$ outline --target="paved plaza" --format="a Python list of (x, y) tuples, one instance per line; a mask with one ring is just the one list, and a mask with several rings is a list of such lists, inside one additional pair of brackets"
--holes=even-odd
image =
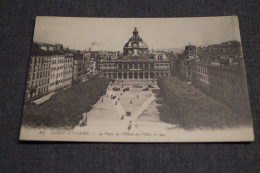
[[(97, 103), (93, 106), (92, 110), (85, 114), (87, 117), (87, 125), (83, 127), (78, 126), (76, 129), (80, 128), (89, 129), (95, 128), (98, 129), (109, 129), (132, 130), (136, 130), (144, 128), (150, 127), (156, 128), (156, 127), (165, 129), (173, 127), (175, 125), (166, 124), (160, 120), (160, 114), (156, 107), (159, 105), (155, 101), (155, 97), (151, 89), (158, 89), (156, 82), (149, 81), (133, 80), (127, 80), (123, 82), (123, 86), (121, 81), (116, 81), (110, 84), (105, 95), (100, 98)], [(143, 91), (149, 84), (151, 88), (147, 91)], [(115, 87), (120, 88), (119, 92), (114, 90)], [(126, 116), (126, 112), (131, 112), (130, 116)], [(123, 91), (124, 88), (129, 88), (129, 91)]]

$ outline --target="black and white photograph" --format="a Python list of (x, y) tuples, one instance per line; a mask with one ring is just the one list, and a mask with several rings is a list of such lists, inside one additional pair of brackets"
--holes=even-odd
[(72, 17), (52, 17), (38, 16), (35, 21), (35, 26), (28, 72), (20, 135), (20, 140), (31, 141), (110, 142), (242, 142), (254, 141), (254, 137), (244, 61), (239, 28), (239, 22), (237, 16), (176, 18), (94, 18)]

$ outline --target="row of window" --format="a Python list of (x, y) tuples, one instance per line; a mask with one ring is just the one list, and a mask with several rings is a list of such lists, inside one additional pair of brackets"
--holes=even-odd
[(73, 72), (72, 68), (68, 68), (70, 69), (64, 69), (63, 72), (66, 73), (67, 72), (68, 73), (72, 73)]
[(72, 63), (68, 64), (64, 64), (64, 68), (72, 68)]
[[(31, 87), (35, 86), (39, 87), (37, 88), (36, 92), (31, 93), (29, 92), (27, 93), (27, 97), (29, 99), (33, 97), (38, 96), (38, 95), (43, 95), (43, 94), (48, 93), (49, 90), (49, 85), (42, 86), (42, 85), (47, 84), (49, 83), (49, 79), (47, 79), (47, 82), (46, 79), (45, 80), (40, 80), (35, 82), (35, 83), (33, 82), (31, 83)], [(70, 85), (71, 84), (71, 78), (65, 79), (51, 83), (50, 86), (57, 85), (60, 84), (61, 82), (66, 82), (66, 84), (65, 85)], [(29, 87), (29, 83), (27, 83), (27, 87)], [(58, 86), (58, 88), (62, 86)], [(53, 89), (51, 90), (50, 91), (52, 91)], [(39, 85), (37, 85), (39, 83)], [(42, 86), (41, 88), (40, 86)]]
[[(30, 85), (30, 88), (37, 87), (48, 84), (49, 82), (49, 78), (45, 78), (45, 79), (38, 80), (36, 81), (32, 81)], [(29, 85), (29, 83), (26, 84)]]
[(72, 58), (63, 58), (65, 59), (61, 59), (55, 60), (56, 59), (52, 60), (52, 64), (59, 64), (71, 62), (73, 61)]
[[(118, 64), (118, 69), (150, 69), (154, 69), (154, 64), (150, 63), (152, 64), (144, 63), (139, 63), (141, 64), (135, 63), (134, 64), (130, 63), (126, 64), (126, 63), (123, 64), (121, 63)], [(150, 68), (149, 67), (150, 64)]]
[(38, 95), (40, 95), (48, 92), (48, 85), (43, 87), (38, 88), (38, 93), (37, 91)]
[(31, 64), (36, 64), (34, 65), (38, 64), (49, 63), (51, 62), (51, 57), (31, 57)]
[(103, 66), (102, 64), (102, 69), (116, 69), (116, 66), (115, 65), (105, 64)]
[(40, 95), (44, 94), (48, 92), (48, 84), (47, 86), (41, 87), (37, 89), (37, 91), (30, 93), (29, 91), (27, 94), (27, 98), (29, 99), (34, 97)]
[(210, 75), (223, 79), (228, 80), (235, 81), (237, 80), (236, 78), (229, 76), (231, 75), (221, 73), (214, 71), (209, 71), (205, 68), (200, 67), (196, 67), (195, 66), (194, 71), (208, 75)]
[(62, 66), (58, 66), (56, 67), (52, 67), (51, 70), (52, 71), (64, 69), (64, 67)]
[(56, 77), (56, 79), (63, 76), (63, 72), (60, 72), (62, 73), (52, 74), (50, 78), (53, 79), (55, 79)]
[(29, 72), (30, 71), (36, 72), (34, 71), (40, 71), (50, 69), (50, 64), (43, 64), (39, 65), (33, 65), (32, 68), (30, 64)]
[(39, 79), (42, 78), (49, 77), (50, 73), (50, 71), (43, 71), (41, 72), (33, 73), (31, 76), (31, 80)]
[[(33, 67), (30, 63), (30, 66), (29, 71), (34, 71), (32, 72), (39, 71), (50, 69), (50, 66), (52, 65), (48, 64), (43, 64), (33, 65)], [(59, 67), (58, 70), (60, 69), (67, 68), (72, 68), (72, 63), (70, 64), (64, 64), (64, 67), (62, 66)], [(56, 68), (57, 67), (53, 67), (52, 70), (55, 70)]]
[[(165, 76), (167, 77), (170, 75), (167, 73), (146, 73), (148, 72), (140, 73), (135, 72), (131, 73), (133, 72), (127, 73), (123, 73), (120, 72), (119, 71), (118, 76), (120, 79), (123, 75), (123, 77), (127, 77), (131, 78), (133, 77), (135, 78), (139, 76), (141, 78), (143, 78), (144, 75), (145, 79), (146, 77), (147, 79), (150, 74), (150, 78)], [(104, 73), (105, 76), (110, 76), (108, 77), (114, 76), (115, 78), (115, 73)]]
[(155, 69), (168, 69), (169, 67), (169, 65), (167, 64), (155, 64)]
[[(51, 82), (50, 84), (50, 88), (51, 87), (55, 85), (59, 85), (63, 83), (64, 81), (64, 79), (60, 79), (62, 80), (56, 80), (55, 82)], [(66, 78), (66, 80), (67, 80), (67, 79)]]

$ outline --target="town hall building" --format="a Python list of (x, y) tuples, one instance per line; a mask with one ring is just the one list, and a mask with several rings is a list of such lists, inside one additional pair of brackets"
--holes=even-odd
[(122, 55), (117, 55), (117, 57), (104, 59), (102, 61), (102, 65), (101, 69), (104, 76), (110, 79), (150, 79), (152, 80), (162, 76), (170, 76), (170, 59), (165, 55), (163, 51), (148, 52), (148, 46), (139, 35), (137, 28), (135, 26), (132, 36), (124, 46)]

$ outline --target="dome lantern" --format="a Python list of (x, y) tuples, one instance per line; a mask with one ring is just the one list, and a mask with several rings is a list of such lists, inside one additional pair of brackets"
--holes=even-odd
[(137, 27), (135, 27), (133, 32), (133, 36), (136, 37), (138, 37), (138, 32)]

